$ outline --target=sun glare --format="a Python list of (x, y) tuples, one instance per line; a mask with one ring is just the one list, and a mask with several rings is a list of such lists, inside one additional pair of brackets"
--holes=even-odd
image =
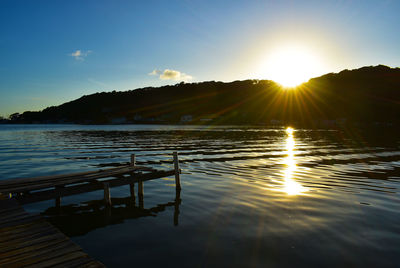
[(263, 79), (267, 79), (275, 81), (285, 87), (294, 87), (309, 80), (310, 78), (318, 76), (322, 73), (323, 69), (319, 60), (311, 50), (303, 47), (293, 45), (291, 46), (281, 47), (272, 51), (264, 58), (259, 71), (259, 77)]
[(287, 137), (286, 142), (286, 146), (287, 156), (284, 161), (286, 168), (284, 171), (284, 184), (283, 191), (287, 193), (289, 195), (297, 195), (302, 193), (303, 192), (307, 191), (308, 190), (304, 187), (298, 182), (293, 178), (293, 174), (296, 170), (297, 168), (294, 153), (295, 146), (295, 142), (293, 134), (294, 130), (290, 127), (289, 126), (286, 130)]

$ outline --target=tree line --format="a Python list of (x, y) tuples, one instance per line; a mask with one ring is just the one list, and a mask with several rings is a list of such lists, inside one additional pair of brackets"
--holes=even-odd
[(285, 88), (271, 80), (254, 80), (236, 81), (227, 83), (212, 81), (196, 83), (181, 83), (174, 85), (158, 87), (149, 87), (126, 91), (116, 92), (105, 92), (88, 95), (61, 105), (49, 107), (41, 111), (27, 111), (21, 114), (15, 113), (7, 120), (2, 120), (11, 123), (70, 123), (93, 124), (132, 123), (151, 123), (174, 124), (179, 123), (202, 124), (288, 124), (311, 127), (325, 125), (360, 124), (390, 124), (399, 125), (400, 105), (400, 68), (394, 68), (381, 65), (351, 70), (345, 70), (338, 73), (331, 73), (312, 79), (295, 88)]

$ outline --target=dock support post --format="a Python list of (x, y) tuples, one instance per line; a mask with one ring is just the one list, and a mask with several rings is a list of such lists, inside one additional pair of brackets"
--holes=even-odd
[(180, 171), (179, 167), (178, 152), (173, 152), (174, 163), (175, 175), (175, 179), (176, 187), (177, 189), (181, 189), (180, 180)]
[(135, 166), (136, 162), (136, 158), (135, 154), (131, 154), (131, 163), (129, 163), (133, 166)]
[(104, 190), (104, 200), (107, 206), (111, 206), (112, 205), (111, 201), (111, 197), (110, 192), (109, 184), (108, 182), (104, 182), (103, 184)]

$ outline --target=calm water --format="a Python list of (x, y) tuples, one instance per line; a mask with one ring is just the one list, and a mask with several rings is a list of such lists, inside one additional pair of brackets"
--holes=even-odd
[(117, 206), (107, 211), (98, 201), (104, 196), (102, 191), (63, 198), (63, 213), (59, 215), (53, 213), (54, 200), (25, 206), (29, 211), (44, 213), (48, 219), (92, 256), (110, 267), (134, 266), (191, 267), (258, 267), (277, 266), (282, 267), (307, 266), (377, 266), (398, 267), (400, 260), (400, 139), (397, 132), (365, 131), (345, 133), (333, 130), (280, 129), (223, 127), (167, 126), (86, 126), (64, 125), (0, 125), (0, 179), (34, 176), (91, 170), (101, 167), (109, 167), (129, 161), (130, 153), (136, 153), (138, 165), (151, 165), (158, 168), (172, 168), (172, 151), (179, 151), (182, 170), (182, 192), (176, 199), (173, 177), (144, 183), (144, 209), (128, 204), (129, 190), (127, 186), (112, 189), (111, 194)]

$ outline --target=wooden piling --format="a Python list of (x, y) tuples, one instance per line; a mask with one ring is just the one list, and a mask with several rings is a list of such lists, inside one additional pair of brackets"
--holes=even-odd
[(135, 154), (131, 154), (131, 163), (130, 161), (131, 166), (135, 166), (136, 164), (136, 158)]
[(177, 189), (181, 189), (180, 180), (180, 171), (179, 167), (178, 152), (173, 152), (174, 165), (175, 175), (175, 179), (176, 187)]
[(111, 201), (111, 197), (110, 192), (109, 184), (108, 182), (104, 182), (103, 184), (104, 190), (104, 199), (105, 203), (107, 206), (111, 206), (112, 205)]

